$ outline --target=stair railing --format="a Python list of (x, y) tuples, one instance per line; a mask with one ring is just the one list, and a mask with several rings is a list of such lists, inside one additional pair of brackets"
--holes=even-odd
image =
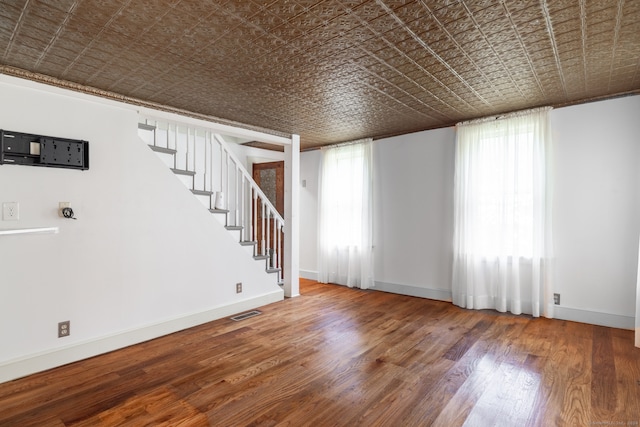
[[(195, 195), (208, 196), (208, 209), (213, 212), (226, 212), (226, 227), (240, 230), (240, 244), (254, 244), (254, 257), (267, 260), (267, 271), (278, 272), (278, 282), (282, 281), (283, 266), (281, 249), (283, 244), (284, 220), (229, 146), (223, 135), (205, 129), (183, 124), (146, 118), (140, 129), (153, 130), (153, 146), (165, 149), (174, 155), (172, 170), (177, 173), (193, 175), (191, 190)], [(219, 193), (223, 194), (224, 206), (215, 205)]]

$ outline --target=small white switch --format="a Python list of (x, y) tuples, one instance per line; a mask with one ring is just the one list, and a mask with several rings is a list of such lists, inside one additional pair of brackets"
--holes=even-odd
[(3, 202), (3, 220), (8, 221), (15, 220), (19, 220), (19, 202)]

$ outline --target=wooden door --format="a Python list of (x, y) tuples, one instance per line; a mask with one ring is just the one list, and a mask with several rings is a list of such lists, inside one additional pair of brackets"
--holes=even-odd
[[(253, 163), (253, 179), (265, 194), (267, 198), (274, 206), (280, 215), (284, 218), (284, 160), (279, 162), (257, 163)], [(262, 217), (261, 206), (258, 206), (257, 212), (253, 212), (253, 216), (257, 215), (257, 222), (255, 217), (251, 219), (257, 223), (256, 236), (262, 236)], [(272, 231), (274, 226), (274, 220), (270, 219), (265, 223), (265, 227), (270, 227), (269, 240), (267, 243), (268, 248), (274, 248), (274, 236)], [(281, 235), (280, 242), (280, 259), (283, 259), (284, 240)], [(260, 238), (258, 238), (258, 253), (263, 254), (262, 242)], [(275, 259), (269, 259), (269, 267), (275, 267)], [(277, 267), (283, 268), (283, 264)]]

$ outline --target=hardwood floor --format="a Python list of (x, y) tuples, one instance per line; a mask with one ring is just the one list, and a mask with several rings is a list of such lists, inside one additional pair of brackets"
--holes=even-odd
[(223, 319), (131, 347), (0, 385), (0, 426), (112, 426), (116, 425), (225, 426), (462, 426), (593, 426), (597, 425), (638, 426), (640, 421), (640, 349), (633, 348), (633, 332), (564, 321), (464, 310), (447, 303), (380, 292), (359, 290), (302, 280), (301, 296), (261, 308), (262, 315), (239, 322)]

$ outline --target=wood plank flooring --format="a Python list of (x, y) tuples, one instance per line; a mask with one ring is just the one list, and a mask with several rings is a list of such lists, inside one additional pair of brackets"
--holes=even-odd
[(0, 426), (208, 426), (594, 426), (598, 425), (637, 426), (640, 422), (640, 350), (633, 346), (633, 332), (570, 322), (459, 309), (448, 303), (372, 291), (365, 291), (302, 280), (300, 297), (262, 307), (262, 315), (239, 322), (223, 319), (131, 347), (0, 385)]

